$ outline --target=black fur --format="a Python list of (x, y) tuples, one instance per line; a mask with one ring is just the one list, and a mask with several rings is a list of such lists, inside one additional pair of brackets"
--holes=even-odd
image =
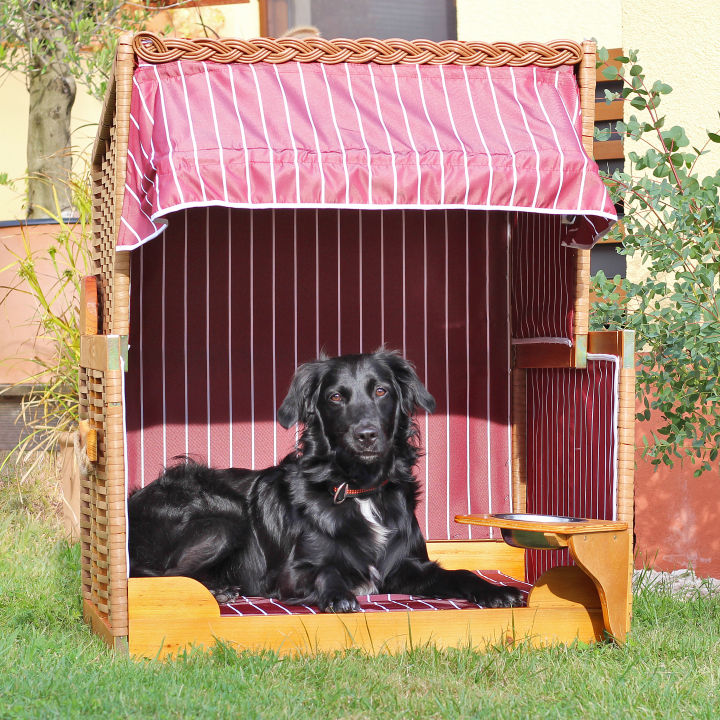
[[(430, 560), (415, 515), (418, 487), (412, 473), (418, 457), (417, 430), (412, 417), (418, 407), (432, 413), (436, 405), (410, 364), (397, 353), (381, 350), (374, 353), (319, 360), (299, 367), (277, 418), (286, 429), (298, 422), (303, 426), (298, 452), (288, 455), (278, 466), (259, 471), (209, 468), (187, 460), (167, 469), (159, 479), (129, 498), (129, 545), (131, 576), (188, 576), (202, 582), (221, 602), (241, 595), (270, 597), (293, 603), (317, 605), (324, 611), (349, 612), (360, 609), (355, 595), (376, 592), (447, 598), (462, 598), (492, 607), (518, 605), (521, 596), (515, 588), (495, 586), (464, 570), (446, 570)], [(334, 489), (344, 483), (351, 489), (376, 490), (371, 494), (334, 503)]]

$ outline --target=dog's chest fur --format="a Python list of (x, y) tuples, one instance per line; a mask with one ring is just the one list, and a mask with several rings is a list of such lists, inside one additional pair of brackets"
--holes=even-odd
[[(371, 499), (366, 499), (354, 498), (355, 501), (370, 531), (374, 547), (374, 555), (376, 559), (380, 557), (384, 551), (390, 529), (382, 523), (382, 518), (380, 513)], [(372, 594), (377, 592), (381, 577), (375, 565), (371, 564), (369, 568), (370, 577), (369, 582), (354, 588), (354, 592), (358, 595)]]

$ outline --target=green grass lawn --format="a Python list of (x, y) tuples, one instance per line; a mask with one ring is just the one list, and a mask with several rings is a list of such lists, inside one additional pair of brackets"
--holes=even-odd
[(557, 647), (538, 651), (527, 646), (491, 649), (485, 654), (465, 649), (440, 651), (428, 646), (393, 656), (368, 657), (358, 652), (291, 659), (268, 654), (240, 654), (222, 645), (210, 653), (191, 652), (175, 661), (134, 661), (113, 654), (82, 622), (79, 589), (79, 548), (63, 541), (55, 502), (48, 502), (42, 483), (25, 487), (21, 503), (17, 484), (0, 476), (0, 718), (182, 717), (303, 718), (709, 718), (720, 718), (720, 597), (677, 601), (661, 590), (644, 592), (636, 598), (632, 640), (623, 648), (612, 645)]

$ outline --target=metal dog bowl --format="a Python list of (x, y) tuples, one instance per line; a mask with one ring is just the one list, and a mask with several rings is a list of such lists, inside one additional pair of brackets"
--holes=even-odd
[[(503, 540), (509, 545), (519, 548), (532, 549), (554, 549), (560, 546), (554, 534), (543, 531), (508, 528), (501, 528)], [(492, 517), (502, 520), (508, 520), (518, 522), (552, 524), (562, 524), (586, 522), (585, 518), (578, 518), (562, 516), (514, 513), (494, 514)]]

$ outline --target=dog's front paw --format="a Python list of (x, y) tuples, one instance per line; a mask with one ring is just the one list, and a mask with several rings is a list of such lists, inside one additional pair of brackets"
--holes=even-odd
[(218, 603), (219, 604), (223, 604), (235, 602), (240, 597), (240, 593), (237, 588), (227, 587), (226, 588), (212, 589), (210, 591), (213, 595)]
[(344, 613), (357, 612), (361, 610), (360, 606), (355, 595), (349, 592), (334, 592), (322, 600), (320, 604), (320, 609), (324, 612)]
[(482, 592), (477, 594), (474, 601), (478, 604), (491, 608), (512, 607), (516, 607), (521, 606), (524, 602), (524, 595), (516, 588), (508, 586), (491, 586)]

